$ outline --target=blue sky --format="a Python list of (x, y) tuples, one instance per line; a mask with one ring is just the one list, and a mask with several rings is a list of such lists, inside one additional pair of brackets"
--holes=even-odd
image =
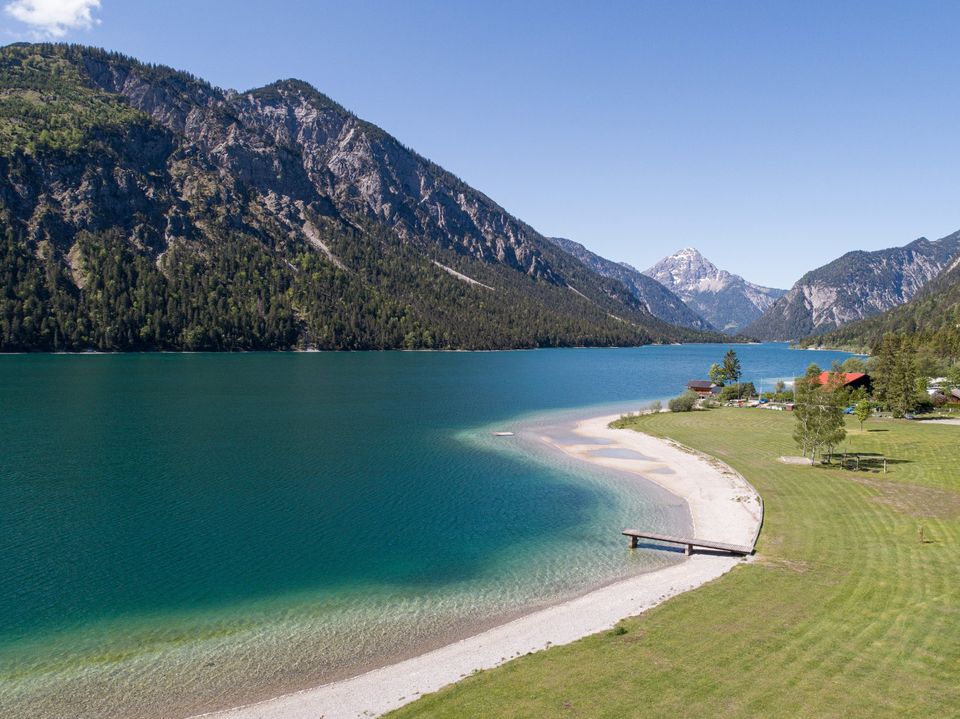
[(960, 228), (958, 113), (960, 109), (960, 54), (955, 50), (960, 4), (949, 2), (643, 2), (594, 4), (554, 2), (248, 2), (217, 0), (0, 0), (0, 36), (9, 41), (45, 36), (105, 47), (190, 71), (220, 86), (247, 89), (288, 77), (301, 78), (459, 176), (544, 233), (569, 237), (608, 257), (644, 268), (682, 246), (696, 246), (719, 265), (763, 284), (787, 287), (806, 271), (852, 249), (873, 249), (903, 244), (919, 236), (939, 237)]

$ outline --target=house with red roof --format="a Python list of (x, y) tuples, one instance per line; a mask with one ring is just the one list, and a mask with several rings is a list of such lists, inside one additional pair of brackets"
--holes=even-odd
[(830, 381), (831, 375), (839, 374), (842, 379), (842, 387), (846, 389), (856, 390), (862, 387), (869, 391), (871, 382), (869, 375), (862, 373), (833, 373), (825, 371), (819, 375), (818, 379), (819, 385), (827, 385)]

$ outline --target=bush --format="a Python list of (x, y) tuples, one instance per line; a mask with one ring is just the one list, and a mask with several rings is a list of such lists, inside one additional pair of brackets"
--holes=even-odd
[(662, 411), (662, 405), (661, 401), (657, 400), (650, 404), (648, 408), (650, 412), (655, 414)]
[(928, 396), (923, 396), (918, 399), (913, 410), (918, 413), (927, 413), (933, 411), (936, 405), (932, 398)]
[(688, 412), (693, 410), (696, 405), (699, 396), (695, 392), (689, 391), (681, 395), (670, 400), (668, 406), (671, 412)]
[(781, 392), (765, 392), (762, 396), (769, 401), (778, 402), (792, 402), (794, 398), (794, 394), (792, 390), (786, 390)]
[(726, 401), (733, 400), (738, 398), (742, 399), (746, 399), (756, 394), (756, 389), (752, 382), (740, 383), (733, 385), (724, 386), (721, 390), (720, 395), (720, 401)]

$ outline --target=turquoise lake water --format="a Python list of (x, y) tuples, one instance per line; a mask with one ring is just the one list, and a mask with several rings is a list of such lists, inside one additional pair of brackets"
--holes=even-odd
[[(684, 504), (651, 485), (579, 463), (549, 450), (537, 437), (564, 434), (572, 417), (641, 408), (644, 402), (672, 395), (722, 357), (725, 346), (687, 346), (482, 353), (31, 355), (0, 356), (0, 717), (181, 717), (209, 708), (234, 705), (339, 677), (449, 641), (523, 612), (680, 559), (670, 552), (627, 552), (618, 531), (628, 523), (681, 531), (689, 520)], [(747, 380), (766, 382), (800, 374), (811, 361), (826, 367), (843, 353), (800, 351), (771, 344), (737, 347)], [(515, 430), (515, 438), (494, 438), (493, 430)]]

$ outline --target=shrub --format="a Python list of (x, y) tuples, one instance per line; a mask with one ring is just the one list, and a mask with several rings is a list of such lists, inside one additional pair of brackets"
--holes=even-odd
[(756, 394), (756, 390), (752, 382), (742, 383), (726, 386), (721, 389), (720, 396), (720, 401), (727, 401), (739, 398), (744, 399)]
[(661, 401), (657, 400), (650, 404), (648, 408), (650, 412), (655, 414), (662, 411), (662, 405)]
[(697, 403), (698, 397), (695, 392), (689, 391), (681, 395), (670, 400), (668, 406), (671, 412), (688, 412), (693, 410)]
[(788, 402), (793, 401), (794, 395), (792, 390), (786, 390), (781, 392), (764, 392), (762, 396), (769, 401), (778, 402)]

